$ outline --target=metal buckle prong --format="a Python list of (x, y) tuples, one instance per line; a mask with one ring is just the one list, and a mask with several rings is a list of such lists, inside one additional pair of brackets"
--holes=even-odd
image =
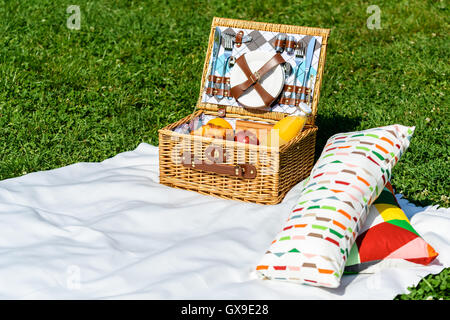
[(256, 72), (250, 75), (250, 79), (255, 83), (255, 82), (259, 81), (260, 77), (260, 73), (257, 71)]

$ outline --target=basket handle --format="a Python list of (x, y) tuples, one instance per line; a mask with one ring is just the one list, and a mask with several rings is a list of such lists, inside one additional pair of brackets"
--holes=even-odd
[(228, 176), (231, 177), (235, 177), (243, 179), (254, 179), (257, 175), (257, 171), (254, 165), (244, 163), (244, 164), (231, 165), (222, 163), (217, 163), (213, 161), (201, 161), (197, 159), (190, 157), (189, 153), (184, 153), (182, 157), (182, 165), (185, 167), (201, 171), (210, 172)]

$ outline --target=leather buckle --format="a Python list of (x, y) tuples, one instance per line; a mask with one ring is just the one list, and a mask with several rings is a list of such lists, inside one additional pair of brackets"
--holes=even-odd
[[(222, 118), (226, 116), (226, 107), (222, 106), (219, 106), (218, 109), (218, 117), (221, 117)], [(225, 92), (228, 96), (228, 92), (226, 91)]]
[(250, 79), (253, 83), (257, 83), (255, 82), (259, 81), (260, 77), (260, 75), (258, 71), (254, 72), (254, 73), (250, 75)]

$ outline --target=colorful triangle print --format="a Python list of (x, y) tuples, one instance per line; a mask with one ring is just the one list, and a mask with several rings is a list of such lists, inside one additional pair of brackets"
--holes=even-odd
[(391, 253), (416, 238), (417, 238), (417, 235), (409, 231), (388, 222), (383, 222), (369, 229), (356, 238), (356, 243), (358, 247), (360, 261), (365, 262), (373, 260), (378, 260), (386, 258)]
[(415, 258), (417, 254), (419, 254), (423, 256), (428, 256), (428, 245), (422, 238), (418, 237), (411, 241), (394, 251), (385, 258), (390, 259), (404, 259)]
[(370, 208), (370, 211), (360, 234), (357, 238), (354, 245), (351, 249), (345, 269), (345, 273), (366, 272), (374, 272), (386, 266), (408, 266), (403, 262), (408, 261), (418, 264), (427, 265), (439, 255), (417, 232), (410, 223), (404, 212), (397, 203), (391, 184), (387, 183), (380, 196)]
[(419, 236), (419, 235), (411, 225), (408, 221), (397, 219), (393, 219), (388, 221), (387, 222), (405, 230), (407, 230), (417, 236)]

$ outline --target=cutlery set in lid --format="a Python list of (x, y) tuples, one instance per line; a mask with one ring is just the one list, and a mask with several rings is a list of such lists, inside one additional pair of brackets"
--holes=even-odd
[[(208, 66), (208, 77), (202, 97), (202, 102), (226, 106), (250, 108), (293, 114), (310, 114), (311, 110), (322, 42), (322, 36), (316, 36), (259, 30), (244, 29), (218, 26), (214, 28), (214, 40)], [(247, 83), (245, 91), (231, 90), (243, 83)], [(265, 74), (261, 74), (261, 69), (267, 62), (272, 67), (264, 69)], [(236, 64), (239, 58), (246, 61), (242, 64)], [(286, 70), (292, 71), (287, 75)], [(237, 97), (236, 92), (242, 93)], [(274, 63), (274, 58), (279, 63)]]

